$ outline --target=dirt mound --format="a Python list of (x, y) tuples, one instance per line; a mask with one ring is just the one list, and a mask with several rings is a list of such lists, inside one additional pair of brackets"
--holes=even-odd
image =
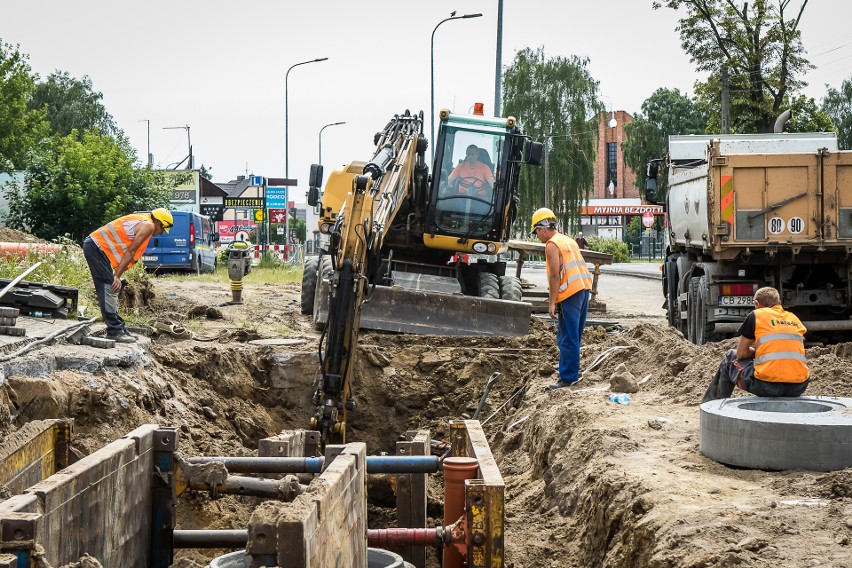
[(6, 227), (0, 227), (0, 242), (20, 242), (43, 243), (47, 243), (47, 241), (25, 232)]

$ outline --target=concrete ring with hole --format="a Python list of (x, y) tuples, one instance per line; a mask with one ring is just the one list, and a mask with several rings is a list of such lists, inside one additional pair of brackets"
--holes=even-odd
[(741, 397), (707, 402), (700, 405), (700, 450), (703, 455), (723, 464), (748, 468), (771, 470), (804, 469), (818, 471), (832, 471), (852, 467), (852, 398), (820, 397), (778, 398)]

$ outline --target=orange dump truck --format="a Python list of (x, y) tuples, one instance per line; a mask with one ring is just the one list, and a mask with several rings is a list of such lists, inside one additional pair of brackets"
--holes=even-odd
[(811, 341), (823, 336), (833, 339), (852, 330), (852, 156), (852, 152), (838, 151), (834, 133), (695, 136), (671, 136), (669, 141), (667, 211), (667, 252), (663, 270), (663, 291), (670, 325), (679, 328), (690, 341), (699, 344), (734, 336), (752, 307), (752, 296), (759, 287), (772, 286), (779, 290), (784, 307), (796, 313), (808, 328)]

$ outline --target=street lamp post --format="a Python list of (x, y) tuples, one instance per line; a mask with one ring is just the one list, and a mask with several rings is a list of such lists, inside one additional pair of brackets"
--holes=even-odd
[(319, 131), (319, 135), (318, 136), (319, 140), (318, 155), (318, 164), (322, 167), (322, 134), (324, 130), (328, 127), (342, 125), (346, 124), (345, 120), (340, 122), (337, 122), (324, 125)]
[[(290, 71), (295, 67), (311, 63), (326, 61), (329, 58), (325, 57), (297, 63), (289, 67), (285, 75), (285, 177), (289, 180), (289, 107), (288, 84)], [(289, 254), (289, 204), (285, 203), (285, 235), (285, 241), (286, 249)], [(289, 201), (289, 189), (287, 192), (287, 201)]]
[(142, 119), (137, 122), (147, 122), (147, 156), (146, 158), (149, 169), (153, 167), (152, 161), (152, 156), (150, 150), (150, 119)]
[(180, 165), (183, 161), (188, 160), (188, 163), (186, 169), (188, 170), (192, 169), (193, 165), (192, 147), (191, 142), (190, 132), (190, 128), (187, 124), (183, 126), (165, 127), (162, 129), (182, 129), (186, 130), (188, 143), (188, 156), (179, 162), (178, 162), (176, 167)]
[(449, 17), (444, 19), (437, 24), (433, 30), (431, 37), (431, 98), (430, 115), (431, 133), (430, 146), (432, 159), (434, 159), (434, 144), (435, 140), (434, 129), (434, 39), (435, 33), (440, 25), (448, 21), (452, 20), (476, 18), (481, 17), (482, 13), (471, 14), (467, 14), (460, 16), (456, 16), (454, 10)]

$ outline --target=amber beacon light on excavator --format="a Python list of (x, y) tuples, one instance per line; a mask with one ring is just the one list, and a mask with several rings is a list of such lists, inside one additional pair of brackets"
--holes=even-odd
[(302, 287), (301, 307), (323, 331), (320, 347), (322, 377), (314, 401), (320, 408), (313, 422), (326, 441), (344, 442), (346, 412), (354, 406), (348, 380), (359, 328), (411, 333), (469, 336), (482, 335), (522, 335), (528, 332), (531, 305), (521, 301), (520, 281), (507, 272), (502, 254), (507, 252), (518, 201), (517, 189), (521, 164), (539, 165), (543, 146), (524, 135), (514, 118), (489, 118), (482, 115), (458, 115), (442, 109), (431, 172), (426, 159), (428, 143), (423, 131), (423, 113), (395, 115), (375, 137), (375, 151), (368, 161), (354, 161), (331, 174), (320, 197), (322, 167), (311, 166), (309, 204), (320, 208), (319, 228), (325, 243), (319, 256), (306, 259)]

